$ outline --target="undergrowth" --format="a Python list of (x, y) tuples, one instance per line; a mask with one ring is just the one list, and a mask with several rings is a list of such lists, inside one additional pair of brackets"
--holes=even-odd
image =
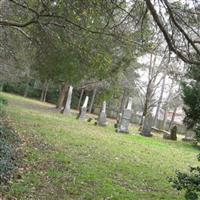
[(16, 149), (19, 143), (19, 139), (15, 131), (10, 128), (8, 124), (9, 124), (7, 119), (6, 118), (6, 114), (3, 107), (7, 104), (7, 100), (1, 97), (0, 98), (0, 185), (4, 184), (8, 182), (17, 166), (17, 157), (18, 157)]

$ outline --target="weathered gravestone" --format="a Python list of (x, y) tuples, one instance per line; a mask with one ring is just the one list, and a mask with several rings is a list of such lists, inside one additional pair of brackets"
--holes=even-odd
[(178, 126), (174, 125), (171, 130), (170, 132), (171, 134), (171, 139), (173, 140), (177, 140), (177, 127)]
[(170, 133), (166, 131), (163, 136), (164, 139), (175, 140), (177, 140), (177, 126), (175, 125), (171, 128)]
[(71, 104), (72, 94), (73, 88), (74, 87), (70, 86), (68, 92), (67, 100), (66, 103), (65, 108), (63, 114), (67, 115), (70, 114)]
[(151, 113), (149, 113), (145, 116), (144, 120), (141, 133), (140, 134), (147, 137), (151, 137), (153, 135), (151, 134), (153, 122), (153, 118)]
[(100, 126), (106, 126), (107, 125), (106, 112), (106, 103), (104, 100), (102, 109), (98, 117), (97, 124)]
[(123, 133), (128, 133), (129, 131), (128, 129), (129, 125), (132, 115), (132, 99), (130, 96), (128, 103), (126, 110), (125, 108), (122, 114), (119, 118), (117, 130), (115, 131)]
[(80, 120), (86, 120), (87, 118), (86, 111), (87, 113), (87, 107), (89, 99), (89, 98), (90, 97), (86, 96), (84, 103), (79, 112), (79, 114), (77, 118)]
[(193, 130), (188, 130), (185, 135), (185, 136), (182, 140), (187, 142), (191, 142), (196, 143), (197, 139), (196, 141), (196, 136), (195, 132), (191, 131)]

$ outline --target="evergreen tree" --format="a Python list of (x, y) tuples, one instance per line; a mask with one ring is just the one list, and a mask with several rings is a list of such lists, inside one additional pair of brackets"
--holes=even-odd
[[(183, 83), (183, 95), (182, 97), (184, 101), (185, 106), (184, 109), (186, 116), (184, 120), (184, 122), (187, 126), (188, 128), (192, 128), (195, 132), (197, 141), (200, 141), (200, 70), (199, 66), (191, 66), (189, 71), (188, 73), (188, 77), (190, 81), (186, 83), (187, 82)], [(190, 167), (190, 169), (189, 173), (183, 173), (179, 171), (178, 171), (176, 175), (176, 179), (170, 180), (173, 182), (173, 186), (178, 190), (186, 190), (185, 197), (188, 200), (198, 200), (200, 197), (200, 167), (198, 166), (196, 167)], [(200, 161), (200, 153), (198, 156), (198, 160)]]

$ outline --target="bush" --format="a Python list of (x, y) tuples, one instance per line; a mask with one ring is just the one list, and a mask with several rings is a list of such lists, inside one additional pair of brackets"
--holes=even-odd
[(6, 105), (7, 104), (7, 100), (4, 98), (0, 96), (0, 104), (2, 105)]
[(10, 176), (11, 176), (11, 173), (15, 167), (15, 165), (13, 161), (13, 150), (12, 146), (7, 143), (5, 139), (0, 141), (0, 183), (4, 183), (8, 181)]
[[(25, 90), (25, 89), (27, 85), (26, 81), (22, 81), (18, 83), (9, 83), (11, 82), (4, 83), (4, 89), (3, 91), (5, 92), (17, 94), (23, 96), (24, 96)], [(42, 92), (42, 87), (36, 88), (34, 88), (34, 82), (30, 82), (27, 97), (34, 98), (39, 100)], [(48, 91), (47, 96), (47, 102), (52, 103), (56, 103), (57, 101), (58, 96), (58, 92), (59, 92), (56, 86), (51, 86)]]
[[(185, 173), (178, 171), (177, 170), (176, 177), (177, 178), (171, 178), (170, 181), (171, 182), (173, 187), (178, 190), (185, 190), (185, 199), (190, 200), (198, 200), (200, 195), (200, 167), (190, 167), (190, 169), (189, 173)], [(200, 153), (198, 156), (198, 160), (200, 161)]]
[(19, 141), (18, 137), (17, 136), (14, 131), (13, 132), (11, 128), (9, 128), (5, 125), (5, 121), (3, 120), (5, 113), (2, 108), (6, 103), (7, 105), (7, 100), (1, 97), (0, 98), (0, 184), (7, 182), (11, 176), (14, 169), (15, 169), (16, 165), (16, 153), (15, 148)]

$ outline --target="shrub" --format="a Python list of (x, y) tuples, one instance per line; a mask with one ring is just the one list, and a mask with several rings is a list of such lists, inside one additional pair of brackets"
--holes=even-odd
[(6, 183), (9, 178), (11, 174), (11, 173), (15, 166), (12, 158), (13, 153), (13, 149), (12, 149), (11, 145), (10, 145), (5, 141), (7, 140), (1, 140), (0, 143), (0, 183)]
[(4, 117), (5, 113), (2, 108), (7, 102), (5, 98), (0, 97), (0, 184), (7, 182), (12, 174), (12, 173), (16, 166), (16, 154), (15, 147), (19, 140), (14, 131), (10, 128), (5, 125)]
[(2, 106), (7, 104), (7, 100), (4, 98), (0, 96), (0, 105)]
[[(176, 173), (176, 178), (171, 178), (170, 181), (171, 182), (173, 187), (178, 190), (185, 190), (185, 199), (190, 200), (196, 200), (200, 199), (198, 198), (200, 194), (200, 167), (190, 167), (189, 173), (185, 173), (178, 171)], [(198, 160), (200, 161), (200, 153), (198, 156)]]

